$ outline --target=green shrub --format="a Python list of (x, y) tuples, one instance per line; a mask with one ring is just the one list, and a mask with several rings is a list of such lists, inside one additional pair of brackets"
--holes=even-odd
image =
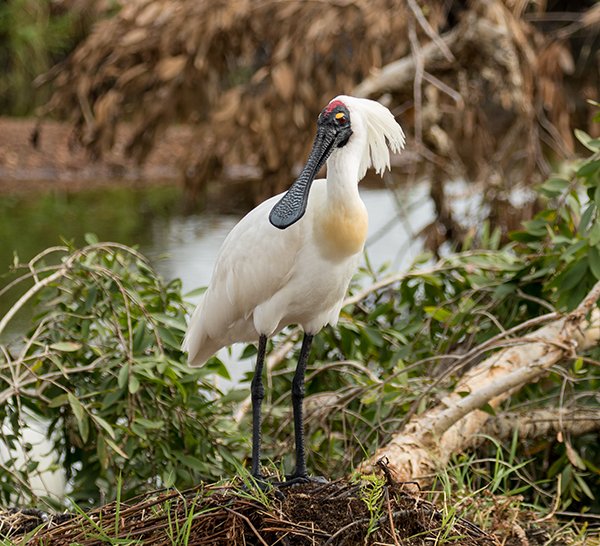
[[(182, 299), (180, 281), (164, 282), (135, 250), (117, 244), (92, 242), (89, 246), (76, 250), (61, 247), (48, 250), (42, 258), (29, 264), (34, 275), (39, 311), (34, 320), (34, 327), (22, 342), (3, 349), (0, 359), (0, 421), (4, 426), (1, 441), (13, 448), (22, 442), (22, 428), (28, 414), (49, 420), (48, 434), (71, 483), (72, 498), (80, 503), (97, 503), (101, 497), (114, 498), (118, 476), (122, 475), (125, 495), (132, 495), (148, 489), (173, 485), (184, 487), (196, 484), (202, 479), (214, 479), (232, 469), (228, 461), (239, 455), (236, 432), (227, 418), (232, 410), (207, 379), (213, 372), (226, 373), (218, 360), (201, 369), (189, 369), (179, 348), (185, 328), (186, 307)], [(5, 501), (23, 500), (21, 483), (36, 472), (38, 461), (27, 461), (24, 465), (0, 476), (0, 493)], [(43, 265), (57, 255), (61, 257), (59, 265)]]

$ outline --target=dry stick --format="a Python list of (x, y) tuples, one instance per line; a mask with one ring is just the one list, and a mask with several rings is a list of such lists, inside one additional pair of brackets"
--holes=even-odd
[(436, 33), (422, 13), (422, 11), (415, 0), (407, 0), (407, 3), (421, 27), (429, 37), (438, 47), (442, 52), (448, 61), (453, 62), (455, 59), (446, 42), (442, 39), (438, 33)]
[[(575, 311), (539, 329), (523, 341), (522, 345), (503, 349), (477, 365), (464, 376), (455, 388), (454, 392), (445, 397), (438, 405), (421, 415), (413, 417), (402, 431), (394, 435), (391, 441), (363, 463), (362, 470), (373, 470), (376, 461), (382, 457), (387, 456), (397, 472), (398, 479), (407, 479), (429, 475), (438, 467), (445, 464), (453, 453), (460, 452), (468, 446), (473, 436), (478, 435), (489, 418), (488, 414), (482, 411), (475, 411), (487, 404), (496, 407), (516, 390), (546, 374), (549, 369), (563, 358), (574, 354), (576, 348), (583, 350), (594, 346), (600, 339), (600, 310), (596, 306), (600, 293), (600, 280), (593, 288)], [(470, 392), (463, 398), (459, 393)], [(585, 318), (591, 311), (591, 318)]]
[(469, 447), (474, 447), (486, 440), (484, 436), (492, 436), (499, 439), (509, 439), (516, 429), (519, 439), (532, 439), (548, 437), (556, 434), (560, 431), (576, 436), (600, 430), (600, 409), (582, 408), (557, 408), (555, 409), (535, 409), (524, 412), (507, 412), (489, 419), (485, 424), (479, 435), (472, 438)]
[(257, 530), (248, 517), (227, 507), (223, 507), (225, 510), (243, 519), (248, 525), (260, 542), (265, 546), (269, 546), (258, 532)]
[(353, 521), (343, 527), (334, 533), (324, 544), (324, 546), (328, 546), (333, 543), (334, 539), (335, 539), (349, 529), (355, 526), (366, 522), (370, 520), (370, 518), (361, 518), (363, 519)]
[(394, 520), (391, 508), (389, 493), (388, 487), (385, 487), (384, 491), (385, 491), (388, 515), (389, 519), (390, 530), (395, 546), (401, 546), (396, 535), (396, 531), (394, 523)]
[[(394, 90), (403, 88), (414, 80), (417, 68), (415, 59), (411, 55), (391, 63), (385, 66), (375, 74), (365, 79), (354, 89), (352, 94), (361, 97), (367, 97), (390, 90)], [(436, 42), (431, 42), (422, 47), (420, 51), (423, 65), (427, 65), (444, 60), (444, 54)], [(464, 31), (461, 27), (456, 28), (440, 37), (449, 50), (461, 36)]]
[(418, 41), (413, 21), (411, 19), (408, 29), (409, 38), (412, 54), (415, 61), (415, 76), (413, 84), (414, 112), (414, 122), (415, 140), (419, 148), (423, 145), (423, 120), (422, 109), (423, 79), (425, 63), (423, 57), (422, 49)]

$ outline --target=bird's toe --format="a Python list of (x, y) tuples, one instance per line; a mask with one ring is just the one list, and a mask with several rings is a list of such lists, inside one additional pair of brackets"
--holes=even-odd
[(288, 487), (301, 484), (324, 484), (328, 483), (328, 480), (322, 476), (310, 476), (305, 473), (303, 474), (298, 474), (286, 475), (286, 480), (277, 484), (277, 487), (282, 488)]

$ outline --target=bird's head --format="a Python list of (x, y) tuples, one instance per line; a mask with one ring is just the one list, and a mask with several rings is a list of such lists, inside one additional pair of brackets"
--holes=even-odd
[(390, 167), (390, 159), (389, 150), (395, 153), (400, 151), (404, 145), (404, 133), (392, 114), (386, 107), (375, 101), (347, 96), (337, 96), (320, 113), (317, 122), (317, 133), (307, 162), (300, 175), (271, 211), (269, 218), (271, 224), (280, 229), (285, 229), (301, 219), (306, 209), (310, 188), (318, 172), (333, 153), (337, 160), (344, 160), (343, 154), (345, 149), (354, 157), (357, 153), (360, 160), (357, 169), (357, 180), (362, 179), (370, 166), (374, 167), (377, 173), (381, 174)]

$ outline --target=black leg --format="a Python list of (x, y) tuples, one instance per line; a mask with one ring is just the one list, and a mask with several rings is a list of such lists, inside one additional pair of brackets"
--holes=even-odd
[(263, 479), (260, 470), (261, 432), (261, 406), (264, 396), (264, 388), (262, 378), (266, 348), (267, 338), (265, 335), (260, 335), (259, 340), (258, 351), (255, 372), (251, 384), (251, 390), (252, 412), (253, 419), (252, 428), (252, 475), (256, 478)]
[(305, 443), (303, 423), (303, 403), (305, 391), (305, 375), (308, 358), (313, 338), (313, 335), (305, 334), (302, 345), (299, 359), (292, 385), (292, 396), (294, 423), (296, 458), (296, 469), (289, 479), (302, 478), (307, 478)]

